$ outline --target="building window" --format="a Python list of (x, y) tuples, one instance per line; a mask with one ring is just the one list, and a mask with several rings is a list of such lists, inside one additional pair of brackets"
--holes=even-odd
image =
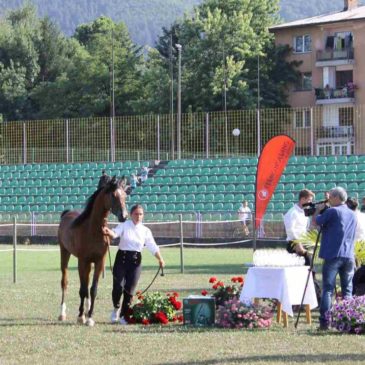
[(338, 112), (339, 114), (339, 125), (342, 126), (353, 126), (353, 108), (351, 107), (342, 107), (344, 108), (339, 108)]
[(294, 114), (294, 128), (309, 128), (311, 124), (311, 115), (310, 110), (302, 110), (298, 111), (295, 111)]
[(300, 35), (302, 36), (298, 36), (294, 37), (294, 52), (296, 53), (300, 53), (311, 52), (311, 39), (310, 35)]
[(302, 73), (298, 83), (296, 86), (296, 91), (311, 91), (312, 89), (312, 74), (309, 72), (305, 73)]

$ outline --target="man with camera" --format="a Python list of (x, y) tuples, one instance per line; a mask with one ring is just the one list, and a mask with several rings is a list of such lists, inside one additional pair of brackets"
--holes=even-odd
[(287, 251), (290, 253), (295, 253), (300, 256), (304, 256), (305, 260), (305, 265), (309, 266), (311, 261), (311, 256), (303, 246), (301, 243), (297, 243), (293, 248), (293, 241), (297, 239), (308, 230), (310, 223), (309, 216), (306, 216), (304, 206), (312, 203), (314, 197), (314, 193), (308, 189), (304, 189), (299, 192), (298, 201), (284, 216), (284, 221), (285, 229), (287, 237)]
[(324, 260), (322, 270), (322, 296), (320, 304), (320, 330), (327, 330), (329, 324), (325, 314), (331, 307), (333, 293), (336, 285), (336, 277), (338, 273), (340, 277), (342, 297), (352, 297), (352, 280), (354, 273), (355, 262), (354, 259), (354, 242), (357, 223), (355, 214), (348, 207), (345, 203), (347, 199), (347, 192), (341, 187), (335, 187), (329, 191), (329, 198), (330, 208), (323, 211), (324, 204), (317, 204), (313, 218), (313, 222), (321, 227), (322, 236), (319, 257)]

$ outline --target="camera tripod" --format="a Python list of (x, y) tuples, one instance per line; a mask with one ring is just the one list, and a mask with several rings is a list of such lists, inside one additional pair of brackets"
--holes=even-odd
[[(313, 275), (313, 271), (314, 261), (316, 253), (318, 246), (319, 241), (322, 230), (322, 228), (320, 227), (317, 235), (316, 242), (314, 247), (313, 254), (308, 271), (307, 279), (306, 282), (302, 297), (301, 303), (299, 307), (298, 313), (295, 325), (295, 329), (297, 328), (301, 312), (305, 296), (310, 278), (311, 275)], [(319, 302), (318, 305), (320, 304)]]

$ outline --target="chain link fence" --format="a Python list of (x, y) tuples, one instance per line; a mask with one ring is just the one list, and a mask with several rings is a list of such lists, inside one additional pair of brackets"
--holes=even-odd
[[(311, 108), (246, 110), (222, 112), (182, 114), (180, 129), (177, 125), (178, 119), (176, 115), (161, 115), (127, 116), (111, 118), (86, 118), (62, 120), (0, 122), (0, 164), (50, 163), (65, 163), (95, 161), (139, 160), (170, 160), (180, 158), (218, 158), (232, 156), (257, 155), (265, 143), (272, 137), (281, 133), (287, 134), (297, 141), (295, 155), (336, 155), (365, 154), (364, 107), (347, 104), (324, 105)], [(177, 135), (177, 131), (181, 131), (180, 140)]]

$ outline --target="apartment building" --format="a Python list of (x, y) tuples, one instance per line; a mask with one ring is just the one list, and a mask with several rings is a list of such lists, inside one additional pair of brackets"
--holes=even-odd
[(302, 153), (319, 155), (365, 153), (365, 6), (359, 6), (358, 0), (344, 0), (344, 7), (342, 11), (289, 22), (271, 27), (270, 31), (274, 33), (276, 45), (286, 44), (291, 46), (293, 50), (288, 60), (297, 60), (302, 62), (300, 66), (301, 78), (300, 82), (289, 90), (289, 104), (294, 109), (290, 133), (297, 141), (298, 150)]

